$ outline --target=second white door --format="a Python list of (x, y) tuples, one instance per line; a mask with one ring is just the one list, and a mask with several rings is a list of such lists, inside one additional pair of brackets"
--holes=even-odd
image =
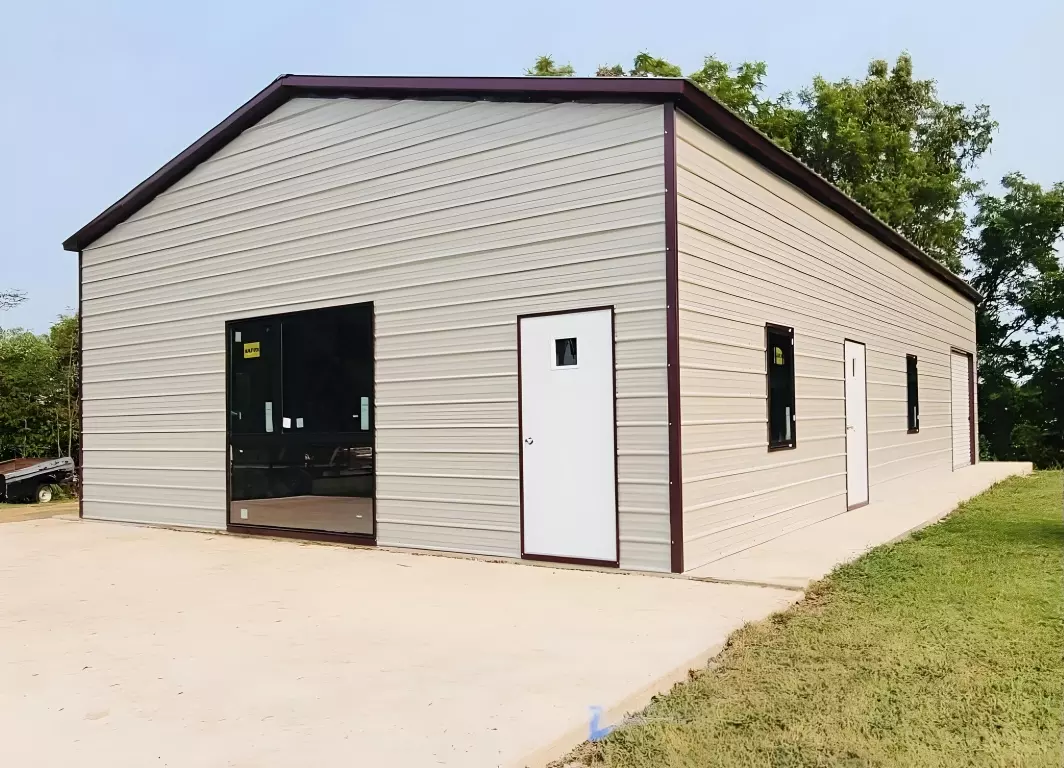
[(970, 357), (953, 351), (950, 356), (951, 368), (951, 430), (953, 461), (953, 469), (970, 465), (972, 461), (970, 387)]
[(851, 509), (867, 504), (869, 497), (867, 407), (866, 366), (866, 350), (864, 344), (848, 340), (844, 341), (845, 377), (846, 466), (847, 470), (847, 508)]
[(612, 309), (605, 309), (520, 318), (521, 468), (523, 516), (523, 556), (570, 560), (583, 560), (617, 564), (617, 524), (613, 328)]

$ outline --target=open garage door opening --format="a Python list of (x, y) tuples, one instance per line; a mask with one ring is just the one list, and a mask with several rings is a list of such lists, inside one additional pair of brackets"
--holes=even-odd
[(229, 528), (251, 532), (293, 532), (336, 534), (372, 540), (375, 534), (374, 511), (375, 468), (373, 410), (374, 406), (373, 305), (369, 303), (233, 321), (227, 323), (227, 376), (229, 476)]

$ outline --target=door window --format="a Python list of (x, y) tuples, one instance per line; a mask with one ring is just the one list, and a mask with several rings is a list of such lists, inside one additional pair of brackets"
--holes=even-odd
[(578, 361), (577, 352), (577, 338), (572, 337), (568, 338), (561, 338), (555, 339), (555, 368), (568, 367), (575, 367)]

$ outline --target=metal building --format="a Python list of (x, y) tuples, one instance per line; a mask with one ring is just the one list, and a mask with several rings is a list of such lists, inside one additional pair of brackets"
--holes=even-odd
[(972, 288), (690, 83), (679, 79), (285, 77), (281, 77), (63, 244), (79, 254), (82, 325), (83, 517), (281, 535), (338, 538), (382, 545), (682, 572), (864, 504), (928, 488), (975, 459), (975, 293)]

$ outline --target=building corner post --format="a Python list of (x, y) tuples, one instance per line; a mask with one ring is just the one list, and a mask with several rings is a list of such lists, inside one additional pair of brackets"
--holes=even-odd
[(680, 401), (681, 394), (680, 381), (678, 253), (676, 137), (675, 104), (667, 101), (664, 105), (664, 138), (665, 228), (667, 383), (668, 403), (669, 500), (671, 573), (684, 573), (681, 412)]

